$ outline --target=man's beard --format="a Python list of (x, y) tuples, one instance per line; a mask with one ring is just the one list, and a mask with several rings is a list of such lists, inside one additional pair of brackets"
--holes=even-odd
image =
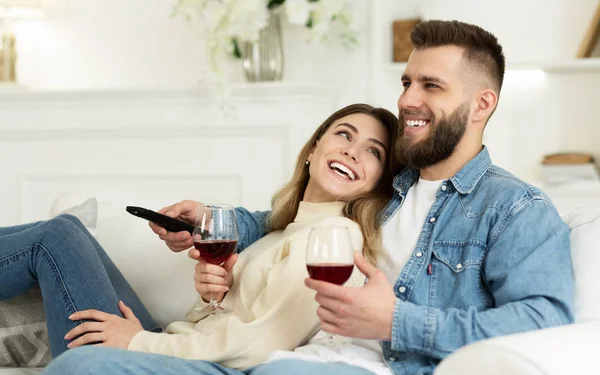
[(412, 143), (410, 137), (404, 135), (404, 130), (406, 126), (404, 115), (401, 113), (399, 117), (401, 122), (401, 129), (400, 139), (396, 147), (396, 152), (399, 162), (404, 165), (416, 169), (422, 169), (436, 164), (449, 158), (464, 135), (469, 116), (469, 103), (464, 103), (455, 110), (448, 118), (442, 119), (436, 125), (433, 118), (428, 126), (431, 127), (429, 134), (425, 139), (421, 140), (416, 143)]

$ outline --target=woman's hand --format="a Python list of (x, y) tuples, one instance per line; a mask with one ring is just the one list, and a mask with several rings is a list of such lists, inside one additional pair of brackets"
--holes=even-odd
[(92, 343), (101, 346), (105, 346), (123, 349), (127, 349), (130, 342), (137, 333), (144, 329), (138, 319), (134, 315), (132, 310), (119, 300), (119, 307), (125, 318), (115, 315), (96, 310), (89, 310), (79, 311), (73, 314), (68, 318), (71, 320), (94, 320), (92, 321), (83, 323), (68, 332), (65, 336), (65, 341), (77, 338), (67, 345), (68, 349)]
[[(169, 232), (164, 228), (150, 222), (151, 229), (157, 234), (161, 240), (165, 241), (166, 245), (174, 252), (178, 252), (189, 249), (193, 244), (192, 235), (188, 232), (184, 231), (173, 233), (175, 232)], [(195, 224), (197, 213), (200, 208), (204, 207), (203, 203), (187, 200), (185, 200), (178, 203), (165, 207), (158, 211), (160, 213), (170, 217), (185, 221), (193, 225)]]
[(189, 257), (198, 261), (195, 267), (195, 271), (194, 278), (196, 291), (200, 294), (204, 301), (210, 301), (210, 292), (214, 293), (214, 297), (217, 302), (221, 302), (229, 289), (233, 284), (233, 276), (232, 269), (238, 258), (238, 254), (233, 254), (226, 260), (222, 266), (208, 263), (199, 258), (199, 251), (195, 249), (191, 249), (188, 253)]

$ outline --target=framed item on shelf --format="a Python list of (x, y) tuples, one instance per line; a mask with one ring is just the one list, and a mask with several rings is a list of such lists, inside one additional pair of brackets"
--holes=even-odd
[(397, 20), (392, 23), (393, 41), (393, 62), (406, 62), (413, 48), (410, 38), (410, 34), (416, 25), (422, 21), (419, 19), (406, 19), (402, 20)]
[(598, 4), (595, 12), (589, 25), (587, 29), (584, 37), (579, 47), (576, 58), (582, 58), (594, 56), (600, 56), (600, 4)]

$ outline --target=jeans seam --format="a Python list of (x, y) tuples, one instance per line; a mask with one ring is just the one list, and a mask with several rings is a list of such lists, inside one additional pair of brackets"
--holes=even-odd
[(43, 251), (42, 253), (46, 256), (49, 261), (48, 263), (52, 269), (53, 275), (56, 282), (61, 293), (61, 299), (66, 306), (68, 311), (71, 313), (77, 312), (76, 311), (75, 305), (67, 290), (66, 285), (58, 267), (56, 262), (46, 247), (43, 244), (39, 243), (34, 245), (30, 248), (37, 247), (41, 248)]
[(24, 255), (25, 252), (31, 249), (31, 247), (29, 247), (17, 253), (3, 259), (0, 259), (0, 272), (6, 266), (8, 266), (19, 258)]

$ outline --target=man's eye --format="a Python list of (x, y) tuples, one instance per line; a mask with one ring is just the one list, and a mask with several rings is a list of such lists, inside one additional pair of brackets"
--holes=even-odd
[(439, 86), (435, 84), (429, 83), (425, 85), (428, 88), (439, 88)]
[(410, 85), (410, 82), (406, 81), (402, 83), (402, 86), (405, 88), (403, 89), (407, 89)]

